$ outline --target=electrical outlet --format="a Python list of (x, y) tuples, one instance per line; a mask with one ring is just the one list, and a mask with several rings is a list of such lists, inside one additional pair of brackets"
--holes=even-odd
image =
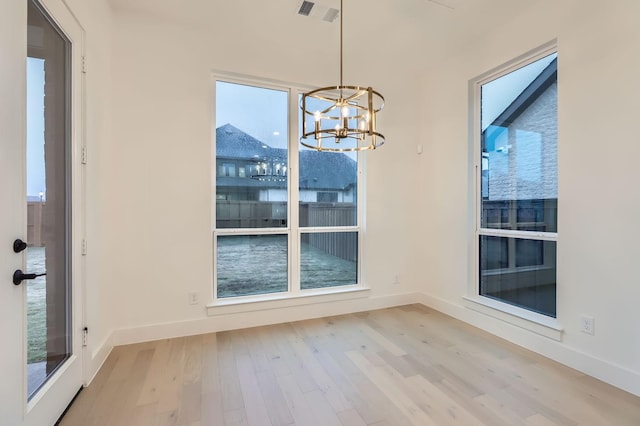
[(581, 318), (580, 327), (582, 332), (587, 334), (594, 335), (595, 333), (595, 321), (594, 317), (582, 315)]
[(394, 279), (392, 283), (394, 285), (399, 285), (400, 283), (399, 276), (397, 273), (395, 276), (394, 274)]
[(195, 305), (199, 303), (199, 296), (197, 292), (190, 292), (188, 295), (188, 301), (190, 305)]

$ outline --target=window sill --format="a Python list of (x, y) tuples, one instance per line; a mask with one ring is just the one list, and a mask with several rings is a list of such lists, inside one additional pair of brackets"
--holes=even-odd
[(463, 297), (465, 307), (535, 333), (557, 341), (562, 341), (563, 330), (556, 319), (532, 312), (521, 308), (480, 296), (473, 297)]
[(265, 295), (260, 295), (232, 298), (219, 299), (211, 303), (206, 306), (208, 316), (213, 316), (257, 311), (307, 305), (319, 303), (324, 303), (369, 297), (370, 288), (359, 286), (346, 286), (338, 288), (310, 290), (294, 294), (284, 293)]

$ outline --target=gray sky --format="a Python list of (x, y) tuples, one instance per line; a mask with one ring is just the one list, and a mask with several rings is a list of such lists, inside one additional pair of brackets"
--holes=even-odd
[(287, 148), (288, 122), (288, 92), (217, 81), (216, 86), (216, 128), (228, 123), (238, 128), (270, 146), (276, 148)]
[(45, 192), (46, 187), (45, 176), (44, 153), (44, 60), (33, 58), (27, 58), (27, 195), (38, 197), (40, 192)]
[(482, 130), (484, 131), (517, 97), (550, 63), (558, 55), (555, 53), (497, 79), (483, 85), (482, 88)]

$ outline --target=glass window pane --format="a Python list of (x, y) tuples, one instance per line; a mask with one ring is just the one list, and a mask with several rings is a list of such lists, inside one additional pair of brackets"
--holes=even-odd
[(535, 266), (544, 265), (544, 241), (538, 240), (516, 239), (515, 244), (516, 256), (515, 254), (516, 267)]
[(483, 85), (481, 89), (482, 127), (482, 168), (481, 177), (482, 211), (481, 224), (483, 228), (536, 231), (545, 232), (557, 232), (557, 55), (555, 53)]
[(481, 249), (480, 252), (481, 265), (484, 270), (492, 270), (506, 268), (509, 266), (508, 248), (507, 239), (498, 237), (488, 236), (483, 236)]
[(35, 396), (40, 388), (63, 364), (72, 355), (71, 310), (70, 241), (71, 231), (69, 226), (71, 217), (69, 189), (71, 171), (69, 162), (71, 70), (70, 61), (71, 43), (56, 26), (37, 1), (31, 0), (28, 4), (28, 24), (26, 69), (27, 95), (27, 191), (26, 195), (28, 218), (27, 232), (29, 246), (26, 252), (27, 272), (43, 274), (35, 280), (26, 283), (27, 333), (27, 392), (29, 400)]
[[(556, 241), (548, 241), (486, 236), (480, 236), (480, 295), (495, 299), (549, 316), (556, 317)], [(510, 252), (514, 255), (509, 257)]]
[(287, 235), (252, 235), (250, 236), (218, 236), (217, 241), (217, 296), (221, 298), (281, 292), (288, 291), (288, 242)]
[(288, 92), (218, 81), (216, 87), (216, 228), (266, 228), (287, 226), (288, 175)]
[(355, 285), (358, 281), (358, 232), (327, 232), (325, 233), (306, 233), (301, 235), (301, 289), (311, 289), (347, 285)]
[[(328, 152), (321, 152), (300, 146), (299, 159), (300, 163), (299, 198), (300, 202), (299, 219), (301, 227), (352, 226), (357, 226), (357, 154), (353, 152), (342, 153)], [(313, 102), (319, 102), (311, 98), (309, 108), (313, 109)], [(301, 133), (302, 118), (300, 114), (299, 119)]]

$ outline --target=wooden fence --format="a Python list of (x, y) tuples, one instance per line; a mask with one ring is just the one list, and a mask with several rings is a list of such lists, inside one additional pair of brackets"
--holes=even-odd
[[(287, 213), (287, 202), (229, 201), (225, 201), (216, 202), (216, 225), (218, 229), (239, 228), (257, 228), (286, 227)], [(355, 226), (357, 222), (357, 212), (355, 203), (301, 203), (299, 208), (300, 214), (299, 222), (301, 227)], [(357, 232), (329, 232), (325, 233), (317, 233), (303, 234), (302, 241), (331, 255), (350, 261), (357, 261), (357, 245), (358, 241)]]
[(41, 247), (45, 245), (44, 236), (42, 227), (43, 209), (45, 203), (38, 201), (29, 201), (27, 204), (27, 241), (30, 246), (37, 247)]

